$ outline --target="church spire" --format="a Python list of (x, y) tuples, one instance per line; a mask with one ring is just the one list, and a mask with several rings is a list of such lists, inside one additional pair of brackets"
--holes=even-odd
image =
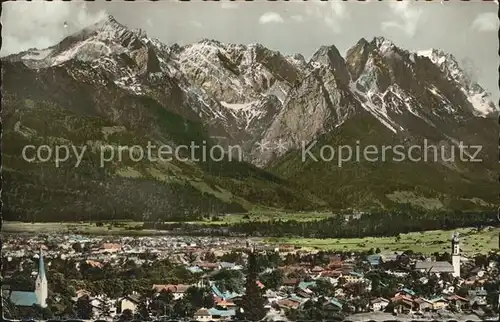
[(38, 273), (41, 279), (42, 279), (46, 277), (45, 271), (45, 267), (43, 257), (43, 251), (41, 246), (40, 245), (39, 260), (39, 273)]
[(40, 247), (39, 258), (39, 262), (38, 275), (35, 284), (36, 285), (35, 289), (35, 293), (37, 300), (37, 304), (42, 307), (46, 307), (47, 305), (46, 301), (48, 297), (48, 283), (45, 270), (42, 247)]
[(460, 254), (460, 250), (459, 235), (457, 232), (454, 232), (452, 236), (452, 255), (458, 255)]
[(461, 260), (460, 249), (459, 236), (457, 232), (454, 232), (452, 236), (452, 263), (454, 271), (453, 276), (456, 277), (460, 277), (460, 270)]

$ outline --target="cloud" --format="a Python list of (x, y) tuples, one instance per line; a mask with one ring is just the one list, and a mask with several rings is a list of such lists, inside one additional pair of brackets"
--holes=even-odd
[(304, 17), (301, 15), (294, 15), (290, 17), (293, 21), (298, 22), (302, 22), (304, 21)]
[(281, 16), (281, 15), (275, 12), (266, 12), (268, 13), (264, 13), (259, 19), (259, 23), (261, 24), (276, 23), (283, 23), (284, 21), (284, 20)]
[(203, 27), (202, 23), (199, 23), (201, 22), (195, 20), (191, 20), (189, 23), (193, 26), (197, 28), (201, 28)]
[(494, 32), (498, 30), (499, 26), (499, 22), (497, 14), (492, 12), (487, 12), (489, 13), (484, 13), (477, 15), (477, 16), (473, 22), (471, 28), (481, 32)]
[(383, 31), (387, 31), (391, 29), (398, 29), (402, 31), (411, 38), (415, 35), (417, 28), (422, 12), (422, 8), (414, 8), (411, 1), (399, 1), (397, 2), (390, 2), (389, 5), (391, 10), (393, 14), (397, 15), (401, 22), (394, 20), (389, 21), (385, 21), (381, 23), (381, 28)]
[(330, 1), (332, 2), (314, 2), (310, 3), (306, 9), (306, 14), (316, 19), (320, 20), (329, 27), (336, 33), (338, 33), (342, 30), (340, 21), (347, 19), (350, 15), (344, 2)]
[(234, 2), (226, 2), (226, 1), (221, 3), (221, 8), (224, 9), (235, 9), (239, 7), (239, 4), (238, 4)]
[[(45, 48), (54, 45), (66, 36), (98, 21), (107, 15), (103, 10), (96, 13), (89, 13), (86, 3), (80, 2), (50, 2), (34, 1), (32, 2), (12, 2), (4, 3), (4, 9), (1, 20), (3, 26), (2, 35), (3, 39), (0, 55), (2, 56), (15, 53), (32, 48)], [(63, 26), (67, 22), (67, 29)]]

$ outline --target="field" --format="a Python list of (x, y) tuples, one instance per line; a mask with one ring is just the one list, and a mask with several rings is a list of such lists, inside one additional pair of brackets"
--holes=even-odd
[[(105, 221), (103, 226), (98, 227), (95, 223), (81, 222), (30, 223), (22, 222), (4, 221), (2, 228), (4, 232), (45, 232), (47, 233), (66, 232), (92, 234), (117, 234), (125, 232), (129, 232), (130, 234), (147, 235), (161, 234), (161, 232), (156, 230), (138, 230), (143, 226), (143, 222), (127, 221)], [(218, 217), (214, 220), (207, 219), (205, 220), (185, 222), (184, 223), (207, 225), (224, 225), (242, 222), (276, 220), (286, 220), (307, 221), (320, 220), (330, 217), (331, 213), (310, 212), (290, 213), (280, 211), (266, 210), (259, 210), (257, 211), (252, 211), (247, 214), (232, 214)], [(165, 223), (175, 223), (166, 221)]]
[(234, 223), (257, 221), (279, 220), (288, 221), (286, 220), (305, 221), (321, 220), (332, 216), (332, 213), (322, 212), (299, 212), (289, 213), (281, 211), (267, 210), (254, 210), (256, 211), (251, 211), (247, 214), (232, 214), (223, 216), (219, 216), (217, 220), (210, 220), (196, 221), (188, 222), (195, 224), (217, 225), (236, 224)]
[[(400, 235), (400, 240), (393, 237), (378, 237), (331, 239), (294, 238), (271, 238), (265, 239), (265, 243), (280, 244), (290, 244), (311, 250), (349, 250), (353, 251), (374, 249), (378, 248), (382, 251), (397, 251), (412, 250), (416, 252), (428, 253), (449, 251), (452, 231), (438, 231), (414, 232)], [(162, 235), (167, 233), (166, 231), (147, 229), (141, 229), (143, 222), (118, 221), (116, 222), (106, 222), (100, 227), (90, 223), (39, 223), (3, 222), (2, 230), (7, 233), (54, 233), (108, 235), (120, 235), (143, 236)], [(464, 228), (455, 230), (460, 233), (461, 249), (464, 254), (485, 253), (498, 248), (498, 239), (500, 228), (489, 227), (479, 231), (473, 228)], [(302, 213), (288, 214), (273, 212), (266, 213), (261, 212), (257, 213), (251, 213), (247, 216), (238, 214), (225, 216), (216, 221), (199, 221), (191, 223), (211, 225), (221, 225), (247, 221), (276, 219), (289, 220), (293, 219), (304, 221), (322, 219), (330, 215), (319, 213)]]
[[(451, 252), (451, 239), (452, 231), (448, 231), (436, 230), (437, 231), (414, 232), (406, 234), (401, 234), (399, 241), (392, 237), (376, 237), (345, 239), (317, 239), (299, 238), (295, 239), (279, 238), (272, 238), (264, 240), (268, 243), (276, 243), (289, 244), (300, 246), (304, 249), (329, 250), (366, 250), (379, 248), (382, 252), (387, 251), (398, 251), (411, 250), (415, 252), (427, 253), (442, 252)], [(460, 233), (460, 240), (462, 252), (465, 254), (486, 253), (494, 249), (498, 249), (498, 243), (500, 228), (490, 227), (480, 231), (472, 228), (465, 228), (455, 230)]]
[(136, 228), (142, 227), (143, 223), (139, 222), (126, 221), (124, 222), (107, 222), (102, 226), (99, 227), (94, 224), (88, 223), (60, 223), (56, 222), (52, 223), (36, 223), (14, 222), (8, 222), (4, 221), (2, 225), (2, 231), (8, 233), (56, 233), (79, 234), (93, 234), (97, 235), (102, 234), (113, 234), (120, 235), (124, 234), (137, 235), (150, 235), (161, 234), (161, 231), (147, 230), (136, 230)]

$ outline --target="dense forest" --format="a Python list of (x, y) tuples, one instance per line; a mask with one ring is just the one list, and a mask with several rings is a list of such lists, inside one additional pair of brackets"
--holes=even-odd
[[(346, 221), (345, 216), (337, 215), (321, 220), (314, 221), (278, 220), (240, 222), (231, 224), (222, 224), (214, 227), (201, 224), (185, 223), (171, 223), (157, 224), (155, 228), (176, 231), (185, 234), (202, 235), (206, 234), (219, 235), (234, 235), (280, 237), (330, 238), (351, 238), (393, 236), (403, 233), (433, 230), (447, 230), (465, 227), (474, 227), (493, 226), (497, 225), (498, 221), (494, 212), (462, 212), (458, 211), (450, 212), (429, 211), (425, 212), (411, 211), (413, 212), (396, 211), (392, 212), (379, 212), (363, 215), (359, 218)], [(145, 223), (143, 228), (152, 228), (153, 223)]]

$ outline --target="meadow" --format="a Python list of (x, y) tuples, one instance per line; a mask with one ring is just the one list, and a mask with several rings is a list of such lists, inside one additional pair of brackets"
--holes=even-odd
[(77, 234), (104, 235), (111, 234), (120, 235), (124, 234), (137, 235), (150, 235), (161, 234), (165, 232), (150, 230), (142, 230), (142, 222), (127, 221), (113, 222), (104, 222), (102, 226), (98, 226), (94, 223), (76, 222), (44, 222), (30, 223), (24, 222), (4, 221), (2, 225), (2, 231), (6, 233), (37, 233), (54, 234), (58, 233), (65, 234)]
[[(126, 233), (132, 235), (157, 235), (166, 233), (159, 230), (149, 229), (142, 229), (144, 222), (132, 221), (116, 220), (118, 221), (102, 221), (102, 226), (97, 226), (95, 222), (35, 222), (35, 223), (15, 221), (3, 221), (2, 230), (8, 233), (38, 233), (42, 232), (47, 233), (69, 233), (92, 234), (119, 234)], [(285, 220), (308, 221), (324, 219), (332, 215), (330, 213), (308, 212), (291, 213), (268, 210), (261, 210), (257, 211), (252, 211), (247, 214), (232, 214), (216, 217), (216, 219), (207, 219), (196, 221), (188, 221), (183, 223), (202, 225), (228, 225), (242, 222), (276, 220)], [(173, 221), (166, 221), (165, 224), (176, 223)]]
[[(434, 230), (434, 231), (414, 232), (400, 235), (398, 239), (394, 237), (378, 237), (331, 239), (293, 238), (269, 238), (264, 241), (270, 243), (289, 244), (302, 247), (302, 249), (319, 250), (360, 251), (379, 248), (382, 252), (387, 251), (401, 251), (410, 250), (427, 254), (438, 252), (451, 252), (451, 237), (453, 231)], [(500, 228), (488, 227), (481, 230), (473, 228), (464, 228), (453, 230), (460, 234), (460, 242), (462, 253), (465, 254), (486, 253), (499, 247), (499, 240)]]
[[(305, 250), (319, 250), (358, 251), (374, 249), (380, 249), (380, 251), (400, 251), (411, 250), (415, 252), (429, 253), (450, 251), (452, 231), (434, 230), (433, 231), (415, 232), (400, 234), (399, 238), (393, 237), (335, 238), (318, 239), (314, 238), (266, 238), (262, 241), (271, 244), (290, 244), (300, 247)], [(149, 236), (168, 234), (168, 231), (149, 229), (142, 229), (143, 222), (127, 221), (108, 221), (99, 226), (94, 223), (77, 222), (67, 223), (56, 222), (52, 223), (41, 223), (7, 222), (3, 221), (2, 231), (6, 233), (58, 233), (71, 234)], [(461, 247), (463, 254), (486, 253), (499, 247), (499, 241), (500, 227), (487, 227), (479, 230), (475, 228), (462, 228), (454, 230), (460, 234)], [(246, 215), (240, 214), (220, 217), (216, 220), (207, 220), (190, 222), (193, 224), (222, 225), (248, 221), (263, 221), (271, 219), (306, 221), (323, 219), (330, 215), (326, 213), (296, 213), (290, 214), (274, 212), (257, 212)]]

